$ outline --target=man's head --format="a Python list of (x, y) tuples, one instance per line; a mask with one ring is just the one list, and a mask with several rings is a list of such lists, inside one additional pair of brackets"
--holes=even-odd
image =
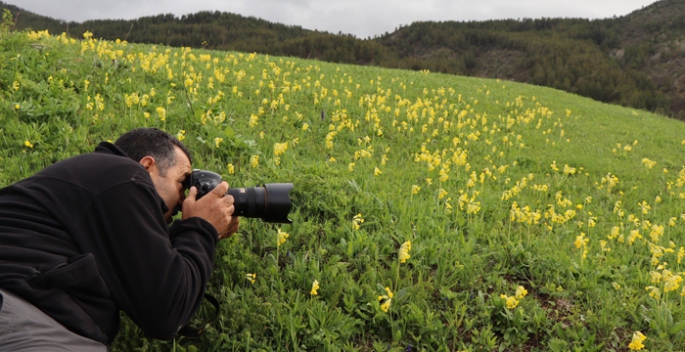
[(169, 210), (164, 216), (169, 223), (171, 218), (184, 199), (183, 181), (192, 172), (191, 165), (192, 160), (189, 152), (183, 144), (170, 134), (155, 128), (139, 128), (128, 132), (121, 136), (114, 144), (127, 154), (131, 158), (143, 165), (150, 174), (159, 195), (165, 202)]

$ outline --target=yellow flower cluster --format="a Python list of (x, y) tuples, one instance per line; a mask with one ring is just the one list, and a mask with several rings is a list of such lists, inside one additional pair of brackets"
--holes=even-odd
[(259, 155), (252, 155), (250, 158), (250, 164), (252, 168), (257, 168), (259, 165)]
[(511, 309), (515, 309), (523, 298), (528, 294), (528, 291), (522, 286), (517, 286), (517, 288), (514, 296), (508, 296), (505, 294), (501, 294), (500, 297), (501, 298), (505, 300), (506, 308)]
[(289, 235), (288, 233), (284, 232), (280, 229), (278, 229), (277, 236), (277, 246), (281, 246), (284, 242), (285, 243)]
[(388, 312), (388, 311), (390, 307), (393, 296), (393, 293), (389, 287), (385, 287), (386, 294), (377, 296), (379, 301), (385, 300), (385, 301), (380, 307), (384, 312)]
[(314, 280), (312, 284), (312, 287), (310, 291), (310, 295), (318, 295), (318, 291), (320, 287), (319, 284), (318, 280)]
[(361, 213), (355, 215), (352, 220), (352, 227), (355, 231), (356, 230), (360, 229), (360, 225), (365, 222), (364, 221), (364, 220)]
[(633, 334), (631, 343), (628, 346), (630, 350), (641, 350), (645, 347), (643, 343), (647, 338), (646, 336), (639, 331), (637, 331)]
[(399, 258), (400, 263), (405, 263), (407, 259), (411, 258), (410, 257), (409, 252), (411, 249), (411, 242), (409, 241), (405, 241), (401, 246), (399, 252), (398, 258)]
[(648, 169), (652, 169), (658, 163), (655, 161), (653, 161), (647, 158), (643, 158), (642, 160), (642, 164), (644, 164)]
[(601, 179), (601, 185), (598, 185), (598, 189), (602, 189), (606, 187), (608, 193), (611, 193), (612, 188), (613, 188), (619, 183), (619, 179), (617, 176), (613, 175), (609, 172), (606, 176)]
[(539, 210), (531, 211), (531, 208), (529, 206), (519, 207), (518, 202), (513, 202), (510, 212), (510, 219), (512, 222), (516, 222), (530, 224), (538, 224), (542, 216), (541, 212)]
[(184, 130), (179, 130), (176, 135), (176, 137), (179, 141), (183, 141), (186, 137), (186, 131)]
[(575, 247), (578, 249), (582, 249), (581, 255), (581, 259), (585, 259), (587, 256), (588, 251), (587, 246), (589, 239), (585, 237), (585, 233), (581, 232), (581, 233), (576, 239), (574, 243)]
[(421, 188), (420, 186), (416, 185), (412, 185), (411, 190), (411, 194), (413, 195), (418, 194)]
[(275, 156), (279, 156), (283, 154), (287, 151), (288, 147), (288, 142), (283, 142), (285, 143), (275, 143), (274, 146), (274, 154)]

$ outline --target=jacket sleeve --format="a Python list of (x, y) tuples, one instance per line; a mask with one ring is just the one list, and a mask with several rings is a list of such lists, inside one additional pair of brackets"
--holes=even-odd
[(186, 325), (199, 307), (212, 270), (215, 246), (219, 236), (212, 225), (200, 218), (190, 218), (174, 224), (172, 237), (164, 220), (160, 198), (151, 184), (131, 181), (114, 186), (100, 193), (85, 211), (73, 232), (81, 237), (76, 239), (83, 252), (93, 252), (100, 273), (108, 287), (115, 303), (146, 333), (157, 339), (172, 339), (181, 326)]

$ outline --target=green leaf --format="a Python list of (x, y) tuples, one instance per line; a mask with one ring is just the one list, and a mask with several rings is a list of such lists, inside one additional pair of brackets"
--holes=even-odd
[(227, 126), (224, 130), (223, 132), (226, 137), (230, 139), (233, 139), (235, 136), (235, 132), (233, 128), (229, 126)]
[(196, 120), (196, 122), (201, 123), (202, 121), (202, 116), (204, 113), (205, 112), (201, 109), (197, 108), (194, 111), (194, 116)]
[(678, 334), (684, 327), (685, 329), (685, 320), (683, 320), (673, 325), (669, 330), (669, 334), (672, 335)]

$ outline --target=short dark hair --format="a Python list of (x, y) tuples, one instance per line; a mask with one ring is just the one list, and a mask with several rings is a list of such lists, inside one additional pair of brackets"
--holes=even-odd
[(137, 128), (124, 134), (117, 139), (114, 144), (132, 159), (138, 162), (146, 156), (152, 156), (156, 162), (163, 177), (169, 168), (174, 166), (176, 162), (174, 147), (178, 147), (186, 154), (192, 166), (192, 158), (187, 148), (175, 137), (157, 128)]

